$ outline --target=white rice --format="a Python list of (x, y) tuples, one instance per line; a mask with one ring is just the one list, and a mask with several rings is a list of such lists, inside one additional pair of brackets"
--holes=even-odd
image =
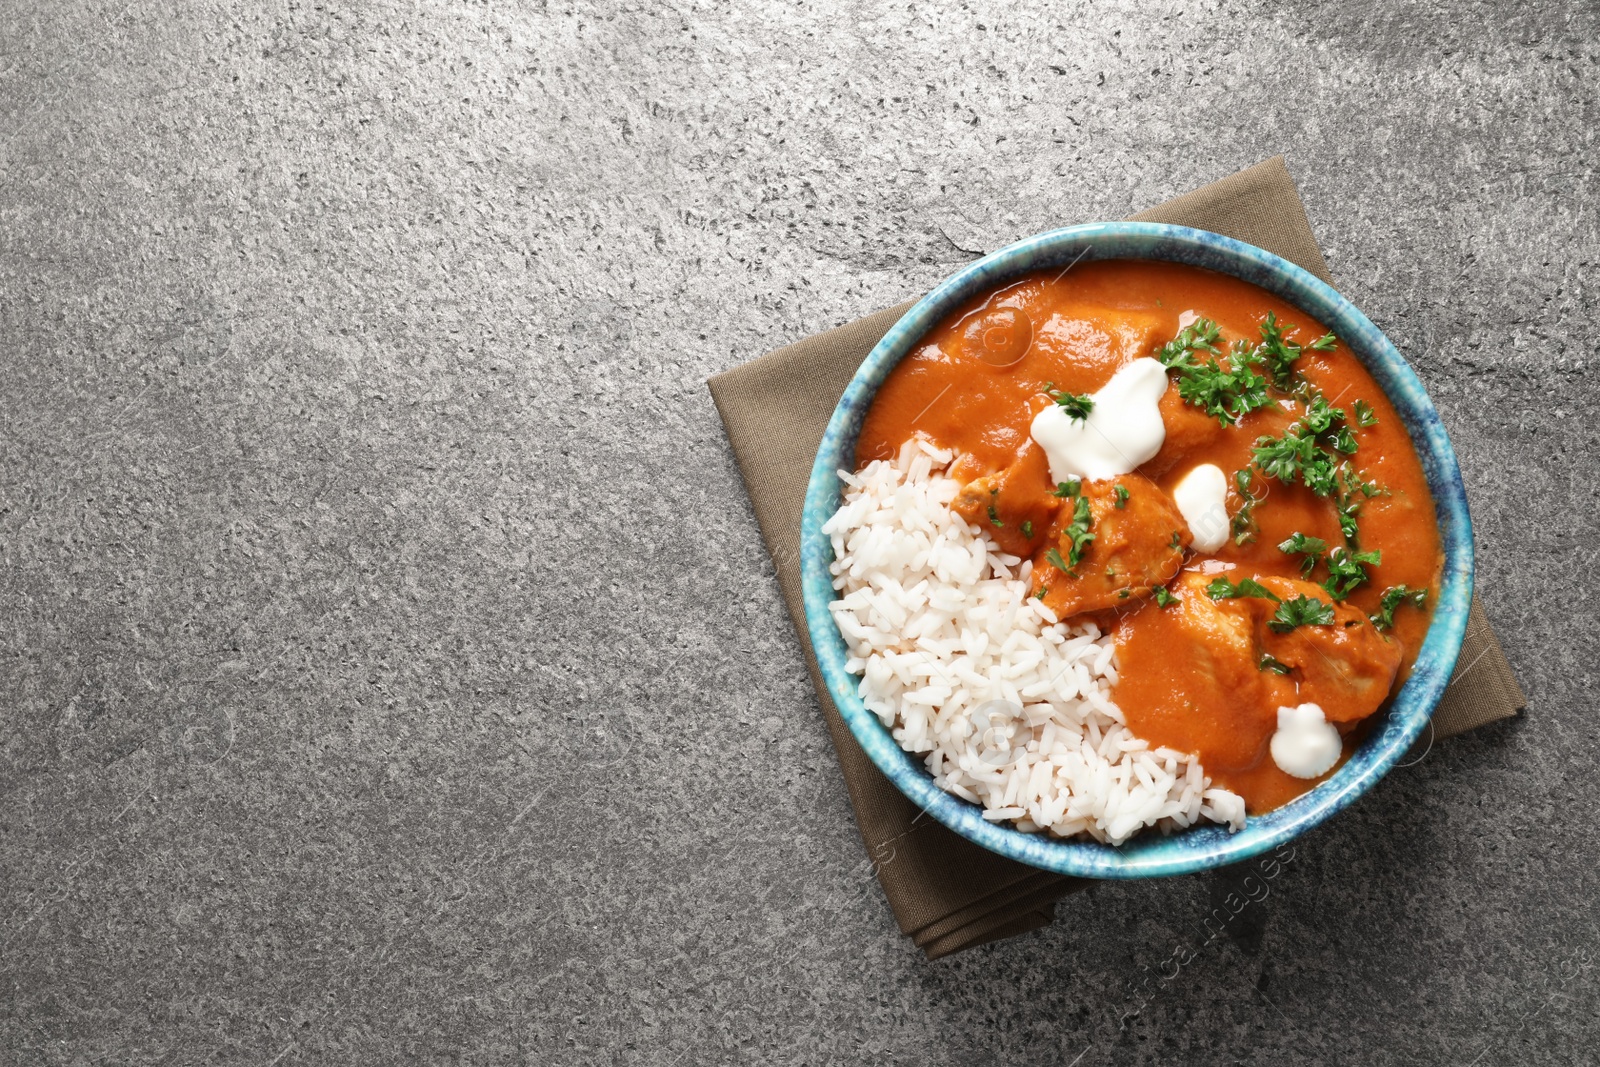
[(1150, 826), (1168, 832), (1206, 820), (1242, 828), (1246, 811), (1240, 795), (1211, 785), (1198, 761), (1183, 753), (1151, 746), (1131, 733), (1109, 695), (1117, 677), (1114, 642), (1091, 623), (1067, 626), (1027, 591), (1031, 564), (1004, 553), (950, 508), (960, 484), (940, 473), (954, 457), (923, 440), (909, 442), (894, 462), (875, 461), (856, 473), (839, 472), (846, 484), (842, 506), (823, 528), (833, 541), (834, 617), (852, 654), (846, 668), (861, 677), (859, 695), (906, 751), (921, 755), (939, 787), (982, 807), (985, 819), (1011, 822), (1020, 829), (1120, 844)]

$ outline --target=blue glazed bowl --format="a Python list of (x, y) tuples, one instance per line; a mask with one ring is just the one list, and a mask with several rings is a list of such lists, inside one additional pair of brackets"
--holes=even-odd
[[(877, 344), (850, 383), (830, 420), (810, 476), (801, 531), (803, 590), (809, 634), (831, 698), (868, 756), (907, 797), (956, 833), (993, 851), (1035, 867), (1074, 876), (1115, 879), (1178, 875), (1243, 861), (1286, 842), (1351, 804), (1391, 769), (1422, 732), (1449, 679), (1465, 634), (1473, 581), (1473, 546), (1466, 497), (1453, 450), (1435, 409), (1417, 376), (1382, 332), (1346, 299), (1302, 268), (1257, 247), (1206, 231), (1161, 224), (1125, 222), (1075, 226), (1028, 238), (970, 264), (919, 301)], [(1325, 324), (1357, 355), (1399, 410), (1421, 459), (1436, 505), (1445, 558), (1435, 615), (1412, 672), (1383, 719), (1342, 767), (1328, 780), (1279, 810), (1250, 818), (1237, 834), (1210, 824), (1166, 836), (1150, 832), (1117, 847), (1030, 834), (984, 820), (979, 807), (938, 789), (918, 759), (903, 751), (857, 696), (858, 679), (843, 668), (849, 653), (827, 607), (835, 596), (829, 571), (833, 548), (821, 529), (840, 503), (839, 468), (852, 469), (857, 435), (878, 387), (920, 338), (966, 300), (1028, 271), (1103, 259), (1149, 259), (1189, 264), (1236, 276), (1278, 296)]]

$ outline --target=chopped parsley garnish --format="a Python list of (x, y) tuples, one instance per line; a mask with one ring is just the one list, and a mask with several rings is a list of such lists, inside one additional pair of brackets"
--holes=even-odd
[(1206, 593), (1214, 600), (1244, 597), (1253, 597), (1269, 599), (1281, 603), (1281, 598), (1252, 578), (1245, 578), (1236, 584), (1232, 582), (1225, 576), (1219, 576), (1207, 586)]
[(1048, 592), (1048, 585), (1041, 585), (1035, 594), (1034, 594), (1036, 598), (1042, 601)]
[[(1283, 338), (1285, 327), (1276, 320), (1275, 313), (1270, 311), (1260, 325), (1261, 343), (1253, 350), (1256, 357), (1268, 370), (1275, 388), (1288, 392), (1297, 384), (1294, 366), (1305, 348)], [(1334, 334), (1328, 333), (1304, 347), (1319, 351), (1331, 351), (1338, 341)], [(1292, 324), (1286, 329), (1294, 330)]]
[(1314, 597), (1300, 595), (1281, 603), (1269, 622), (1270, 628), (1279, 633), (1286, 633), (1300, 626), (1309, 625), (1331, 625), (1335, 618), (1333, 608)]
[(1246, 468), (1235, 472), (1234, 479), (1242, 503), (1230, 520), (1230, 531), (1236, 545), (1242, 545), (1254, 541), (1258, 530), (1253, 513), (1261, 498), (1255, 496), (1252, 489), (1252, 476), (1250, 470)]
[(1296, 554), (1304, 554), (1301, 566), (1302, 575), (1308, 577), (1317, 565), (1322, 554), (1327, 548), (1327, 541), (1297, 532), (1277, 546), (1281, 552), (1291, 555)]
[(1175, 529), (1169, 542), (1169, 548), (1176, 550), (1181, 548), (1181, 533)]
[(1130, 591), (1125, 588), (1118, 591), (1118, 599), (1127, 599), (1130, 595)]
[(1068, 565), (1066, 561), (1061, 555), (1057, 548), (1053, 547), (1047, 551), (1046, 556), (1047, 561), (1053, 566), (1064, 573), (1071, 573)]
[(1067, 481), (1059, 482), (1053, 493), (1056, 497), (1063, 498), (1075, 497), (1080, 493), (1081, 484), (1078, 479), (1072, 479)]
[(1281, 675), (1289, 675), (1293, 669), (1269, 654), (1263, 654), (1258, 664), (1258, 669), (1265, 671), (1272, 671)]
[[(1213, 319), (1196, 319), (1156, 352), (1156, 358), (1176, 376), (1180, 398), (1216, 418), (1223, 426), (1239, 424), (1245, 414), (1273, 403), (1272, 391), (1300, 399), (1304, 405), (1300, 417), (1278, 436), (1264, 435), (1255, 441), (1251, 466), (1285, 484), (1300, 483), (1319, 496), (1335, 501), (1342, 533), (1354, 550), (1357, 544), (1357, 518), (1363, 501), (1386, 491), (1365, 479), (1346, 458), (1359, 450), (1354, 428), (1372, 426), (1378, 421), (1370, 403), (1354, 400), (1352, 416), (1333, 404), (1295, 368), (1306, 351), (1330, 352), (1339, 342), (1331, 331), (1303, 346), (1285, 337), (1297, 327), (1280, 322), (1270, 311), (1259, 324), (1260, 341), (1234, 340), (1226, 356), (1226, 370), (1219, 361), (1221, 333)], [(1236, 545), (1253, 542), (1259, 532), (1253, 511), (1266, 494), (1256, 495), (1249, 468), (1234, 473), (1240, 504), (1230, 519), (1230, 532)], [(1326, 545), (1308, 550), (1302, 569), (1308, 576)]]
[[(1255, 371), (1247, 348), (1236, 345), (1230, 354), (1228, 370), (1223, 369), (1217, 359), (1220, 330), (1212, 319), (1199, 319), (1180, 331), (1178, 335), (1159, 350), (1156, 358), (1168, 369), (1176, 372), (1179, 394), (1182, 399), (1216, 417), (1223, 426), (1237, 423), (1242, 416), (1269, 403), (1266, 379)], [(1211, 353), (1203, 361), (1196, 356), (1202, 352)]]
[(1353, 454), (1358, 446), (1341, 409), (1332, 407), (1320, 393), (1313, 396), (1301, 418), (1285, 430), (1281, 437), (1263, 436), (1257, 440), (1253, 451), (1255, 467), (1288, 485), (1298, 481), (1320, 496), (1334, 498), (1339, 508), (1341, 527), (1345, 537), (1353, 542), (1356, 536), (1356, 518), (1361, 500), (1385, 492), (1379, 486), (1368, 481), (1337, 453)]
[(1341, 601), (1368, 579), (1366, 565), (1377, 565), (1381, 560), (1381, 551), (1376, 550), (1364, 552), (1340, 545), (1328, 551), (1326, 540), (1297, 532), (1277, 546), (1285, 554), (1302, 554), (1301, 572), (1304, 577), (1309, 577), (1319, 562), (1326, 562), (1329, 576), (1322, 584), (1334, 601)]
[(1069, 417), (1082, 420), (1087, 418), (1094, 408), (1094, 402), (1091, 396), (1086, 394), (1072, 394), (1064, 391), (1048, 390), (1048, 393), (1057, 405), (1063, 409)]
[(1232, 355), (1230, 368), (1224, 371), (1215, 359), (1210, 359), (1203, 365), (1179, 371), (1178, 390), (1181, 398), (1216, 418), (1222, 426), (1237, 424), (1243, 416), (1270, 403), (1266, 379), (1254, 371), (1241, 352), (1236, 348)]
[[(1180, 398), (1217, 418), (1222, 425), (1237, 424), (1245, 414), (1270, 404), (1269, 387), (1284, 392), (1293, 392), (1303, 385), (1293, 367), (1305, 348), (1283, 338), (1285, 328), (1270, 311), (1259, 327), (1260, 341), (1254, 344), (1241, 339), (1234, 342), (1229, 350), (1227, 370), (1218, 362), (1220, 331), (1213, 319), (1197, 319), (1156, 352), (1156, 358), (1169, 369), (1177, 373)], [(1332, 350), (1337, 339), (1330, 333), (1304, 347), (1322, 351)]]
[(1020, 531), (1025, 538), (1031, 539), (1033, 536), (1033, 525), (1031, 520), (1024, 520), (1020, 526)]
[(991, 503), (987, 509), (988, 516), (992, 524), (997, 527), (1004, 527), (1004, 522), (999, 518), (995, 504)]
[(1310, 398), (1300, 420), (1304, 425), (1320, 434), (1328, 431), (1344, 421), (1345, 415), (1343, 409), (1331, 406), (1322, 393), (1318, 392)]
[(1194, 366), (1194, 352), (1205, 351), (1215, 355), (1220, 351), (1216, 343), (1220, 338), (1220, 329), (1213, 320), (1200, 318), (1181, 330), (1177, 336), (1158, 351), (1156, 358), (1169, 369), (1179, 369)]
[(1328, 553), (1326, 561), (1330, 577), (1322, 584), (1335, 601), (1341, 601), (1369, 578), (1364, 565), (1378, 565), (1381, 560), (1381, 550), (1361, 552), (1340, 546), (1333, 549)]
[(1330, 625), (1334, 620), (1334, 609), (1315, 598), (1302, 595), (1284, 601), (1252, 578), (1246, 578), (1235, 584), (1224, 575), (1211, 582), (1206, 591), (1212, 599), (1227, 599), (1246, 596), (1274, 600), (1279, 606), (1268, 624), (1274, 631), (1284, 633), (1302, 625)]
[(1376, 483), (1366, 480), (1362, 474), (1345, 465), (1339, 472), (1337, 489), (1335, 499), (1342, 533), (1352, 544), (1356, 543), (1358, 531), (1357, 519), (1364, 501), (1375, 496), (1386, 496), (1390, 492)]
[(1402, 584), (1386, 588), (1380, 597), (1380, 607), (1378, 612), (1369, 616), (1375, 627), (1383, 632), (1392, 628), (1396, 609), (1403, 604), (1409, 604), (1420, 609), (1426, 604), (1427, 588), (1414, 589)]
[(1154, 590), (1154, 598), (1159, 607), (1164, 608), (1179, 602), (1181, 598), (1179, 598), (1174, 595), (1164, 587), (1157, 586)]
[(1299, 481), (1319, 496), (1330, 496), (1336, 487), (1336, 472), (1340, 461), (1319, 442), (1317, 433), (1301, 421), (1288, 427), (1281, 437), (1264, 436), (1258, 439), (1253, 450), (1254, 464), (1264, 473), (1286, 484)]
[(1114, 488), (1114, 494), (1115, 498), (1114, 507), (1118, 509), (1124, 509), (1130, 495), (1128, 490), (1122, 484), (1117, 484)]
[(1068, 557), (1073, 568), (1080, 562), (1086, 545), (1094, 540), (1095, 536), (1091, 531), (1092, 521), (1088, 499), (1080, 495), (1075, 502), (1072, 523), (1065, 529), (1064, 534), (1071, 542)]

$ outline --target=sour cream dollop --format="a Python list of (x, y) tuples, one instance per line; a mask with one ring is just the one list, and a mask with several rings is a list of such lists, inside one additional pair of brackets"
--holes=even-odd
[(1173, 489), (1173, 499), (1194, 537), (1193, 547), (1196, 551), (1206, 553), (1215, 552), (1226, 544), (1230, 530), (1230, 523), (1226, 508), (1227, 478), (1220, 468), (1212, 464), (1202, 464), (1189, 471)]
[(1031, 436), (1045, 450), (1053, 480), (1060, 482), (1077, 479), (1101, 480), (1127, 474), (1156, 456), (1165, 440), (1165, 430), (1158, 404), (1167, 387), (1167, 372), (1160, 362), (1149, 357), (1136, 359), (1120, 368), (1104, 387), (1091, 395), (1093, 407), (1086, 419), (1073, 418), (1058, 404), (1039, 412), (1031, 424)]
[(1278, 726), (1270, 741), (1270, 753), (1276, 765), (1287, 774), (1302, 779), (1316, 778), (1330, 770), (1338, 761), (1341, 751), (1341, 738), (1336, 728), (1327, 722), (1320, 706), (1314, 703), (1307, 703), (1297, 706), (1286, 706), (1278, 708)]

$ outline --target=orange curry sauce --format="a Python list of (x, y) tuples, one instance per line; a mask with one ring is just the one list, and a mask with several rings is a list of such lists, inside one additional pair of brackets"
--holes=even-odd
[[(904, 442), (919, 434), (961, 455), (949, 472), (963, 482), (1004, 473), (1005, 512), (1042, 529), (1060, 509), (1041, 450), (1029, 437), (1032, 418), (1051, 401), (1044, 386), (1083, 395), (1103, 387), (1121, 365), (1156, 351), (1194, 317), (1212, 318), (1221, 328), (1223, 353), (1233, 339), (1260, 340), (1259, 323), (1274, 311), (1288, 339), (1306, 345), (1327, 331), (1303, 313), (1242, 280), (1191, 266), (1146, 261), (1110, 261), (1030, 274), (962, 307), (926, 335), (881, 387), (858, 440), (856, 466), (895, 456)], [(1115, 635), (1120, 679), (1113, 694), (1133, 731), (1154, 745), (1196, 754), (1213, 782), (1242, 794), (1252, 814), (1274, 809), (1317, 784), (1281, 772), (1268, 753), (1278, 705), (1318, 699), (1346, 736), (1346, 755), (1357, 723), (1338, 713), (1305, 672), (1254, 671), (1258, 678), (1214, 667), (1220, 660), (1197, 627), (1181, 625), (1184, 605), (1163, 607), (1143, 595), (1087, 615)], [(1359, 518), (1359, 548), (1381, 550), (1381, 561), (1340, 610), (1340, 621), (1377, 610), (1382, 590), (1398, 584), (1429, 589), (1428, 608), (1400, 607), (1388, 639), (1400, 645), (1398, 684), (1408, 673), (1430, 621), (1442, 560), (1433, 502), (1418, 458), (1398, 414), (1371, 376), (1342, 343), (1329, 352), (1307, 350), (1295, 366), (1332, 404), (1349, 412), (1358, 398), (1372, 406), (1377, 424), (1354, 428), (1359, 447), (1351, 464), (1389, 492), (1364, 502)], [(1230, 477), (1229, 515), (1240, 507), (1232, 473), (1250, 466), (1258, 437), (1281, 434), (1298, 416), (1301, 406), (1283, 397), (1229, 427), (1180, 399), (1172, 376), (1160, 406), (1167, 433), (1161, 452), (1136, 472), (1168, 492), (1199, 463), (1214, 463)], [(1212, 576), (1302, 579), (1301, 559), (1276, 547), (1296, 531), (1344, 545), (1334, 502), (1254, 471), (1258, 533), (1246, 545), (1230, 540), (1213, 555), (1182, 551), (1182, 572)], [(1046, 536), (1038, 532), (1031, 542), (1001, 546), (1035, 559), (1034, 592), (1047, 582)], [(1168, 587), (1192, 592), (1199, 583), (1180, 572)], [(1320, 564), (1309, 580), (1321, 583), (1327, 572)], [(1092, 567), (1096, 546), (1090, 543), (1084, 559)], [(1244, 600), (1217, 602), (1231, 611)], [(1357, 714), (1369, 714), (1380, 693)]]

